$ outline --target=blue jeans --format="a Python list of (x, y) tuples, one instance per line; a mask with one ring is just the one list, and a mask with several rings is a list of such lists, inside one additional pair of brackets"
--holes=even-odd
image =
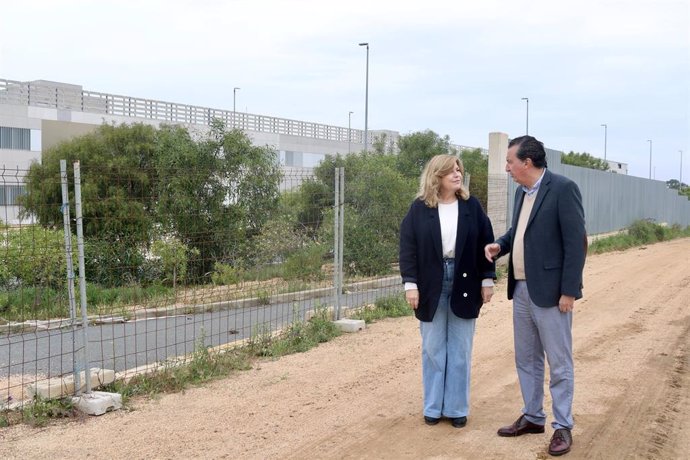
[(515, 354), (516, 366), (524, 403), (523, 412), (528, 421), (538, 424), (545, 424), (546, 415), (543, 409), (545, 364), (545, 356), (548, 361), (550, 372), (549, 382), (554, 420), (551, 425), (555, 429), (573, 429), (572, 405), (574, 393), (574, 373), (572, 351), (572, 312), (562, 314), (557, 306), (543, 308), (534, 304), (529, 295), (526, 282), (517, 281), (513, 298), (513, 311)]
[(476, 319), (460, 319), (450, 309), (450, 300), (453, 284), (454, 260), (446, 260), (444, 264), (444, 276), (441, 296), (432, 322), (419, 322), (422, 339), (422, 362), (424, 397), (423, 415), (436, 418), (444, 417), (453, 418), (469, 415), (469, 400), (472, 345)]

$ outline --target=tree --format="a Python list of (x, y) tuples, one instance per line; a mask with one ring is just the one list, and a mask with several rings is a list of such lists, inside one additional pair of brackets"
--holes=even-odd
[(677, 179), (671, 179), (667, 181), (666, 180), (666, 184), (669, 189), (679, 190), (679, 191), (684, 189), (688, 187), (688, 185), (684, 183), (681, 184)]
[(421, 132), (417, 132), (407, 135), (401, 136), (398, 142), (399, 151), (398, 156), (397, 168), (403, 176), (418, 179), (425, 164), (434, 156), (440, 154), (457, 154), (457, 150), (451, 146), (450, 139), (447, 135), (442, 138), (437, 134), (430, 130)]
[(605, 160), (594, 157), (587, 153), (577, 153), (571, 150), (570, 152), (561, 156), (561, 162), (565, 164), (599, 170), (605, 171), (609, 171), (609, 165)]
[(165, 240), (158, 240), (153, 243), (152, 248), (153, 255), (159, 258), (164, 274), (168, 276), (168, 280), (172, 282), (173, 289), (177, 288), (177, 280), (184, 281), (187, 271), (188, 257), (190, 254), (197, 255), (195, 250), (190, 251), (188, 247), (176, 239), (169, 239)]
[(243, 257), (251, 257), (252, 242), (276, 204), (281, 177), (276, 153), (272, 148), (253, 146), (249, 138), (239, 130), (226, 131), (222, 122), (214, 121), (210, 133), (193, 138), (186, 128), (178, 126), (164, 126), (159, 129), (143, 124), (123, 125), (102, 125), (95, 132), (63, 143), (44, 152), (42, 164), (33, 164), (27, 176), (27, 194), (22, 201), (24, 215), (33, 214), (44, 228), (62, 225), (59, 159), (67, 159), (69, 166), (78, 159), (81, 164), (82, 199), (86, 260), (91, 280), (108, 285), (120, 285), (140, 280), (146, 252), (154, 239), (176, 238), (198, 256), (190, 261), (190, 272), (198, 276), (210, 273), (215, 261), (233, 261), (239, 263)]
[(209, 134), (198, 141), (193, 139), (187, 130), (176, 126), (167, 126), (160, 129), (155, 160), (155, 168), (159, 176), (156, 213), (164, 231), (172, 234), (190, 248), (198, 251), (199, 257), (190, 263), (190, 268), (195, 276), (205, 276), (211, 273), (215, 262), (229, 263), (234, 266), (251, 261), (253, 254), (253, 241), (272, 212), (277, 206), (281, 176), (277, 154), (273, 148), (253, 146), (247, 135), (236, 129), (228, 131), (222, 122), (213, 120)]
[(325, 217), (320, 229), (319, 238), (325, 244), (333, 244), (333, 211), (334, 169), (341, 166), (345, 168), (345, 208), (344, 249), (343, 260), (345, 268), (350, 274), (371, 275), (388, 272), (391, 264), (396, 260), (399, 235), (399, 225), (413, 198), (417, 184), (417, 178), (404, 177), (396, 167), (398, 159), (397, 155), (378, 152), (362, 152), (345, 156), (327, 157), (315, 170), (316, 180), (331, 192), (327, 203), (322, 212)]
[(84, 233), (85, 237), (108, 235), (115, 238), (126, 236), (134, 244), (148, 241), (152, 223), (150, 214), (155, 198), (151, 193), (151, 188), (155, 181), (155, 172), (151, 167), (157, 134), (153, 127), (141, 124), (123, 125), (118, 126), (103, 124), (94, 132), (59, 144), (43, 153), (41, 163), (32, 163), (26, 177), (27, 194), (20, 198), (24, 216), (34, 215), (44, 227), (62, 226), (62, 198), (60, 176), (60, 159), (67, 160), (71, 210), (74, 217), (74, 194), (72, 166), (75, 161), (80, 161), (81, 178), (82, 212), (84, 219)]
[(470, 178), (470, 193), (476, 197), (480, 202), (485, 210), (487, 209), (488, 185), (488, 156), (482, 153), (481, 149), (477, 148), (475, 149), (466, 149), (462, 151), (460, 156), (466, 173)]
[[(154, 223), (152, 213), (156, 198), (152, 191), (156, 182), (156, 172), (152, 168), (152, 161), (155, 150), (156, 129), (144, 124), (120, 125), (103, 124), (94, 132), (59, 144), (43, 153), (42, 163), (32, 163), (26, 178), (27, 194), (20, 199), (24, 215), (34, 215), (44, 228), (62, 227), (62, 200), (59, 163), (61, 159), (67, 160), (71, 209), (71, 216), (75, 216), (72, 164), (76, 161), (80, 161), (83, 229), (87, 242), (85, 248), (89, 280), (114, 285), (126, 284), (136, 279), (138, 270), (143, 262), (142, 250), (149, 242)], [(73, 235), (77, 231), (73, 225)]]

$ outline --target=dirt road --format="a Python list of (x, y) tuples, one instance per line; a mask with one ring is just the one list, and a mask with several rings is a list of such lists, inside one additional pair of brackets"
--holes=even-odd
[[(254, 369), (182, 394), (166, 395), (155, 401), (135, 403), (135, 409), (39, 429), (18, 426), (0, 430), (0, 457), (5, 458), (252, 458), (326, 458), (547, 459), (546, 447), (551, 433), (502, 439), (494, 434), (499, 426), (510, 423), (519, 415), (521, 403), (513, 359), (511, 311), (503, 283), (477, 323), (473, 363), (472, 408), (467, 427), (455, 430), (448, 422), (431, 427), (423, 424), (421, 409), (420, 339), (417, 322), (412, 317), (378, 322), (359, 333), (344, 336), (308, 352), (258, 364)], [(576, 367), (574, 450), (565, 458), (624, 459), (690, 459), (690, 238), (625, 251), (588, 257), (585, 273), (585, 298), (577, 303), (574, 319), (574, 351)]]

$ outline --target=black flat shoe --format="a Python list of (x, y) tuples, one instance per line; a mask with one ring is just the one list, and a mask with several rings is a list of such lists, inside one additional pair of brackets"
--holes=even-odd
[(438, 424), (440, 420), (440, 418), (428, 417), (430, 416), (424, 416), (424, 420), (426, 424), (432, 426)]
[(461, 428), (465, 426), (467, 422), (467, 418), (468, 417), (464, 416), (462, 417), (452, 418), (451, 421), (453, 427), (457, 428)]

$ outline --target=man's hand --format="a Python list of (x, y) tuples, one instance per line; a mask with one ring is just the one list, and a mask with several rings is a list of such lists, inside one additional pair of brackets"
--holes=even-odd
[(497, 257), (500, 251), (500, 247), (499, 244), (495, 243), (491, 243), (491, 244), (486, 245), (484, 249), (486, 259), (490, 262), (494, 262), (495, 257)]
[(405, 291), (406, 300), (409, 305), (415, 310), (418, 308), (419, 298), (419, 293), (418, 289), (411, 289)]
[(565, 295), (561, 295), (560, 299), (559, 300), (559, 310), (563, 313), (572, 312), (574, 307), (575, 297)]

